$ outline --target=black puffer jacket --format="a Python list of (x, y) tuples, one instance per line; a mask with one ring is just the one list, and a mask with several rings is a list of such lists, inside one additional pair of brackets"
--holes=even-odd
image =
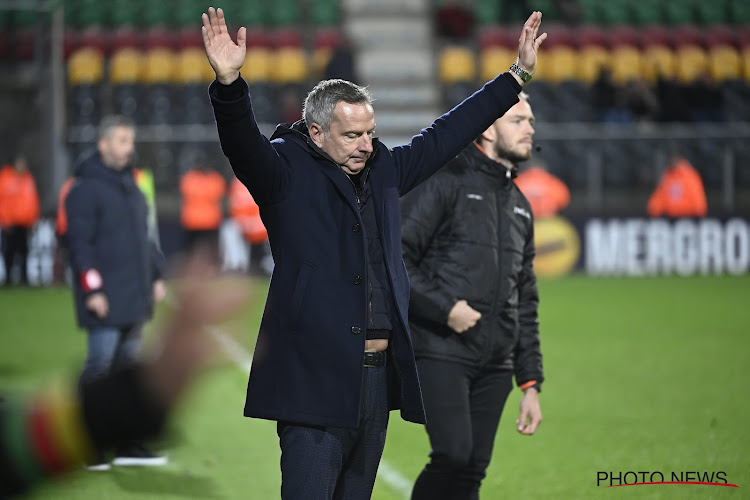
[[(518, 386), (533, 379), (541, 383), (543, 377), (537, 314), (538, 295), (533, 265), (534, 254), (533, 223), (529, 203), (507, 174), (508, 170), (486, 156), (476, 144), (471, 144), (443, 169), (402, 200), (402, 238), (404, 258), (411, 282), (410, 321), (416, 356), (456, 361), (470, 365), (491, 364), (514, 369)], [(476, 326), (459, 335), (447, 326), (448, 314), (457, 301), (462, 299), (483, 315)]]

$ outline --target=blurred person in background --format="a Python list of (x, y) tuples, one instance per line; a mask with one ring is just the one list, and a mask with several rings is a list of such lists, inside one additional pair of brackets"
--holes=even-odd
[(242, 234), (250, 249), (249, 259), (251, 267), (256, 264), (265, 275), (270, 276), (273, 270), (273, 261), (268, 244), (268, 234), (260, 215), (260, 210), (257, 204), (245, 186), (235, 176), (230, 186), (229, 199), (229, 212), (231, 217), (241, 230)]
[[(154, 303), (163, 299), (166, 291), (161, 276), (163, 257), (156, 242), (149, 237), (148, 208), (144, 195), (136, 184), (130, 163), (134, 151), (135, 125), (129, 118), (114, 115), (103, 118), (99, 126), (96, 151), (82, 160), (75, 170), (75, 180), (65, 201), (68, 224), (66, 239), (73, 276), (73, 288), (78, 324), (87, 331), (88, 354), (81, 377), (82, 385), (111, 370), (126, 366), (136, 359), (140, 347), (143, 324), (152, 316)], [(153, 454), (139, 443), (130, 443), (115, 450), (114, 465), (164, 465), (167, 457)], [(110, 465), (105, 455), (107, 450), (99, 449), (89, 468), (93, 470), (108, 470)]]
[(214, 249), (218, 248), (218, 236), (219, 228), (223, 220), (222, 202), (226, 192), (226, 182), (222, 174), (201, 163), (186, 172), (180, 180), (180, 191), (182, 196), (181, 215), (181, 222), (186, 234), (186, 248), (190, 249), (198, 245), (209, 245)]
[(697, 170), (679, 152), (673, 151), (670, 155), (669, 162), (661, 177), (659, 183), (649, 199), (647, 207), (648, 214), (652, 217), (667, 217), (671, 218), (688, 217), (705, 217), (707, 213), (707, 205), (706, 196), (702, 180)]
[(40, 202), (34, 178), (28, 168), (26, 156), (22, 154), (17, 154), (14, 159), (13, 164), (6, 164), (0, 171), (0, 228), (2, 228), (2, 250), (5, 269), (5, 285), (13, 284), (13, 274), (14, 266), (18, 265), (20, 284), (28, 284), (27, 267), (27, 261), (29, 250), (29, 232), (40, 217)]
[(162, 327), (152, 350), (129, 365), (105, 373), (100, 377), (86, 381), (78, 387), (60, 380), (47, 384), (31, 394), (10, 396), (0, 404), (0, 498), (15, 497), (49, 477), (58, 478), (95, 459), (96, 450), (124, 446), (130, 443), (159, 437), (172, 413), (191, 383), (201, 371), (216, 363), (216, 341), (207, 334), (206, 328), (228, 318), (246, 304), (249, 290), (246, 283), (233, 279), (219, 279), (216, 263), (202, 252), (196, 252), (187, 258), (175, 280), (174, 291), (176, 306)]
[(403, 253), (411, 284), (410, 322), (427, 420), (426, 427), (431, 446), (430, 459), (415, 482), (412, 500), (456, 499), (478, 499), (480, 486), (489, 464), (500, 418), (514, 380), (523, 393), (516, 427), (519, 433), (532, 436), (542, 421), (539, 396), (543, 375), (538, 323), (538, 294), (533, 262), (535, 254), (533, 220), (529, 203), (514, 182), (519, 162), (529, 160), (532, 151), (535, 119), (527, 97), (523, 92), (520, 101), (499, 118), (449, 164), (413, 192), (403, 198), (402, 231)]
[(410, 143), (389, 149), (374, 137), (375, 121), (371, 95), (365, 88), (341, 79), (320, 81), (306, 97), (302, 121), (278, 127), (270, 139), (261, 134), (255, 119), (247, 84), (239, 73), (245, 59), (247, 33), (244, 27), (238, 30), (236, 44), (229, 35), (223, 10), (211, 8), (203, 16), (202, 36), (207, 55), (217, 79), (208, 87), (222, 147), (237, 177), (253, 195), (269, 235), (275, 265), (249, 377), (244, 416), (276, 420), (281, 452), (281, 498), (370, 499), (384, 446), (390, 409), (400, 409), (403, 419), (424, 424), (425, 417), (408, 326), (408, 281), (401, 254), (400, 198), (447, 163), (518, 100), (517, 94), (535, 72), (537, 51), (547, 34), (537, 36), (542, 13), (532, 12), (519, 37), (519, 56), (513, 66), (412, 138)]
[(537, 219), (555, 216), (570, 203), (570, 191), (565, 183), (549, 171), (545, 162), (537, 160), (536, 164), (520, 171), (515, 180), (515, 184), (521, 191), (529, 202), (533, 216)]

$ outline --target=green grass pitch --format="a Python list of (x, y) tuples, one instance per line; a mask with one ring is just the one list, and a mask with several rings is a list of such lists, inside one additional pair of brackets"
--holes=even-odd
[[(750, 498), (750, 349), (750, 277), (593, 278), (574, 276), (560, 280), (540, 280), (542, 345), (547, 379), (541, 397), (544, 422), (534, 437), (519, 436), (514, 429), (520, 392), (515, 390), (507, 403), (495, 445), (495, 452), (482, 489), (483, 499), (582, 499), (586, 498), (661, 499)], [(36, 489), (28, 498), (69, 500), (118, 499), (270, 499), (279, 497), (279, 453), (274, 423), (242, 418), (247, 373), (237, 366), (226, 365), (201, 378), (182, 403), (162, 444), (170, 455), (170, 465), (163, 468), (113, 470), (102, 473), (77, 472), (65, 481), (52, 481)], [(27, 391), (54, 377), (76, 377), (85, 356), (85, 335), (75, 327), (70, 291), (64, 288), (36, 289), (0, 289), (0, 392)], [(423, 427), (404, 422), (392, 412), (382, 471), (372, 497), (377, 500), (402, 500), (427, 459), (429, 447)], [(597, 486), (597, 472), (621, 473), (661, 472), (669, 482), (671, 473), (724, 471), (726, 480), (740, 488), (694, 485), (650, 485), (607, 488), (608, 480)], [(267, 284), (258, 281), (256, 299), (236, 323), (224, 326), (251, 353)]]

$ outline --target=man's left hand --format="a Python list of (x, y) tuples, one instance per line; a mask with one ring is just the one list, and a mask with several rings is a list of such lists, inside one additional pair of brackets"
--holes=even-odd
[(517, 421), (517, 429), (521, 434), (530, 435), (534, 434), (542, 420), (541, 410), (539, 400), (539, 392), (533, 387), (525, 390), (525, 391), (520, 403), (520, 415)]

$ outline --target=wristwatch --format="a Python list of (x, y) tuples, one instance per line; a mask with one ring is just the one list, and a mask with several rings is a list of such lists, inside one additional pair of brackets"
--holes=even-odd
[(508, 70), (514, 73), (520, 77), (523, 82), (528, 82), (532, 79), (532, 75), (523, 69), (515, 61)]

